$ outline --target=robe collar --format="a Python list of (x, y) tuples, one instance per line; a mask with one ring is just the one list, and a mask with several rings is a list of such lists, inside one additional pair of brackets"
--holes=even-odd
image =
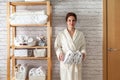
[(78, 32), (75, 28), (75, 31), (73, 35), (73, 38), (71, 37), (67, 29), (65, 29), (64, 32), (66, 37), (68, 41), (67, 43), (70, 47), (70, 49), (76, 50), (76, 48), (74, 44), (74, 41), (77, 37), (77, 32)]
[(78, 33), (77, 35), (78, 32), (78, 30), (76, 28), (72, 37), (71, 37), (67, 29), (64, 29), (64, 33), (68, 36), (65, 36), (70, 40), (74, 41), (77, 37)]

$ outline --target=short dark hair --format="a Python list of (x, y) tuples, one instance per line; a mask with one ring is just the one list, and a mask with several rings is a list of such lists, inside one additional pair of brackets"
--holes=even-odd
[(75, 17), (76, 22), (77, 21), (77, 17), (75, 13), (71, 12), (70, 12), (66, 14), (66, 22), (69, 16), (71, 16)]

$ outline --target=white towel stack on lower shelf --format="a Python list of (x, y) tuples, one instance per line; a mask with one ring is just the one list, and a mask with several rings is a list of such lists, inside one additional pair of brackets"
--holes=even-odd
[(79, 51), (74, 52), (70, 50), (66, 53), (64, 61), (65, 64), (80, 64), (82, 61), (82, 53)]
[(29, 80), (46, 80), (46, 71), (41, 67), (37, 67), (39, 68), (34, 68), (30, 69), (29, 74)]

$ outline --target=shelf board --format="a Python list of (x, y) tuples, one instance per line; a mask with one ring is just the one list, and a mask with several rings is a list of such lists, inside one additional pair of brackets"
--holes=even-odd
[(29, 6), (33, 5), (31, 6), (36, 5), (46, 5), (47, 3), (47, 1), (39, 1), (35, 2), (31, 1), (32, 2), (28, 1), (30, 2), (10, 2), (11, 5), (20, 6)]
[(20, 60), (47, 60), (49, 58), (45, 57), (15, 57), (15, 59)]
[(47, 28), (47, 24), (10, 24), (11, 27), (19, 27), (17, 26), (21, 27), (19, 26), (24, 27), (32, 27), (34, 26), (37, 27), (35, 26), (40, 27), (45, 27), (46, 26)]
[(24, 48), (29, 49), (42, 48), (47, 48), (47, 46), (13, 46), (15, 45), (11, 46), (11, 48), (22, 49)]

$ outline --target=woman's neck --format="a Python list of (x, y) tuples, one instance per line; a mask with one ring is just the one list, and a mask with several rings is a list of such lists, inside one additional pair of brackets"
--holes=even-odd
[(68, 28), (66, 29), (70, 32), (74, 32), (75, 30), (75, 28)]
[(67, 28), (68, 31), (71, 37), (73, 37), (74, 31), (75, 33), (75, 28)]

